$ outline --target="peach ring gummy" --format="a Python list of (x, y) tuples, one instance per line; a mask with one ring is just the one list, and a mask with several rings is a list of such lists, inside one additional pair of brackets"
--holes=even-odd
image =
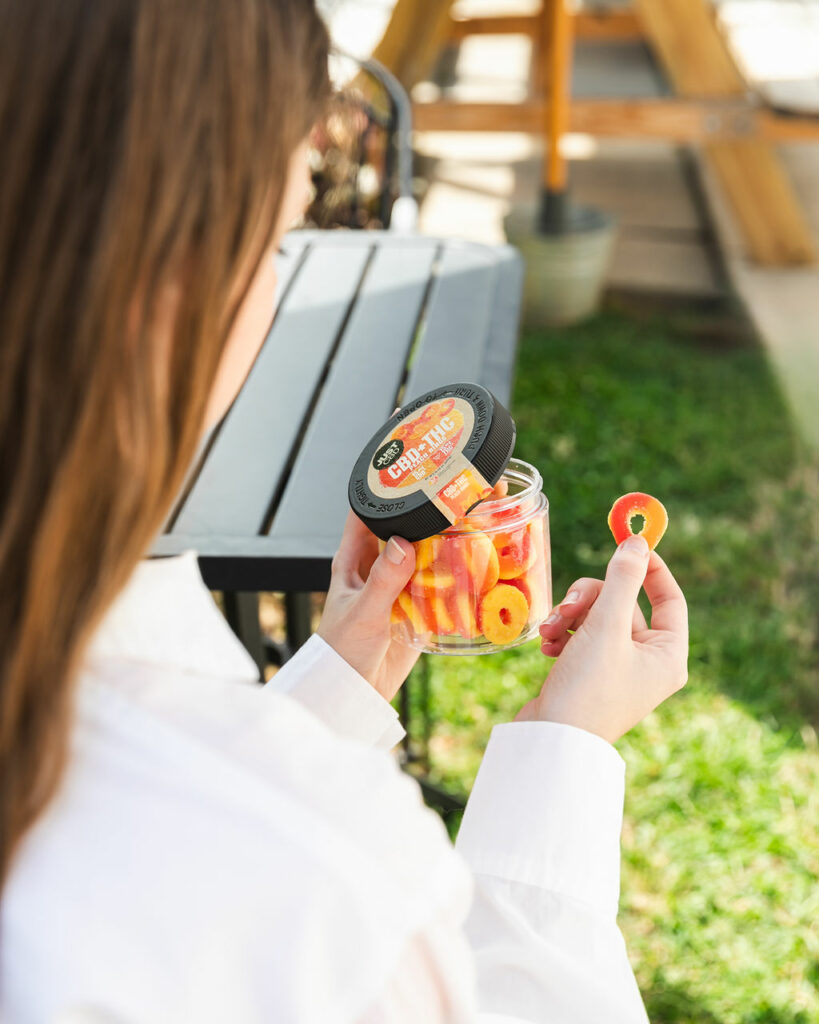
[(531, 568), (535, 561), (538, 553), (532, 541), (532, 534), (526, 525), (509, 531), (495, 533), (493, 543), (497, 553), (499, 566), (499, 575), (501, 579), (513, 579), (521, 576)]
[(525, 628), (529, 617), (529, 604), (521, 589), (508, 584), (499, 583), (485, 594), (481, 600), (479, 610), (479, 624), (484, 637), (493, 644), (501, 645), (509, 643), (517, 638)]
[(643, 528), (636, 534), (644, 537), (651, 549), (655, 548), (665, 533), (668, 523), (667, 511), (661, 502), (653, 496), (640, 492), (632, 492), (622, 496), (615, 501), (608, 515), (608, 524), (618, 545), (634, 533), (632, 526), (632, 518), (640, 515), (643, 519)]
[(417, 637), (454, 636), (468, 642), (482, 636), (490, 643), (502, 645), (512, 642), (523, 633), (533, 615), (540, 615), (545, 606), (545, 589), (541, 578), (546, 570), (542, 523), (529, 523), (514, 529), (489, 535), (475, 528), (466, 527), (451, 535), (437, 535), (415, 543), (416, 570), (393, 608), (392, 623), (407, 629)]
[[(419, 649), (443, 654), (484, 653), (528, 640), (552, 603), (549, 576), (548, 529), (545, 502), (524, 490), (522, 498), (512, 494), (513, 505), (470, 515), (442, 532), (414, 542), (415, 564), (413, 573), (391, 611), (393, 637)], [(524, 484), (514, 478), (517, 487), (525, 485), (528, 478), (516, 463), (511, 472), (521, 477)]]

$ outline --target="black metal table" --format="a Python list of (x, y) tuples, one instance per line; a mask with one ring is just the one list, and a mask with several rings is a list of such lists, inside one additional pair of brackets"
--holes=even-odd
[(199, 449), (182, 492), (150, 554), (160, 557), (196, 548), (204, 581), (210, 589), (224, 591), (228, 619), (262, 669), (267, 656), (258, 623), (258, 591), (283, 591), (287, 594), (288, 638), (292, 650), (309, 635), (309, 616), (303, 595), (326, 590), (347, 511), (347, 481), (355, 458), (376, 427), (390, 416), (395, 407), (433, 387), (456, 380), (471, 380), (490, 388), (504, 404), (509, 401), (515, 361), (522, 278), (522, 261), (514, 248), (385, 232), (303, 232), (288, 234), (279, 261), (278, 309), (270, 331), (238, 397)]

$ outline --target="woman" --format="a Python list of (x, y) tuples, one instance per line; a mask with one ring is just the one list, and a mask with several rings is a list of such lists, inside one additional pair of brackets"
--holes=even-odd
[[(414, 568), (412, 545), (395, 538), (377, 559), (374, 540), (354, 518), (346, 526), (320, 631), (267, 688), (254, 685), (255, 667), (221, 618), (199, 575), (195, 552), (164, 560), (145, 559), (202, 437), (231, 404), (265, 335), (275, 286), (272, 253), (306, 200), (306, 138), (328, 94), (326, 34), (309, 0), (0, 0), (0, 261), (2, 454), (0, 752), (0, 868), (3, 879), (0, 1012), (4, 1021), (250, 1022), (635, 1021), (646, 1019), (616, 922), (624, 764), (610, 744), (685, 681), (687, 610), (673, 576), (641, 540), (629, 542), (614, 555), (605, 581), (580, 580), (543, 626), (545, 652), (559, 657), (543, 689), (510, 724), (495, 727), (455, 848), (387, 751), (402, 735), (390, 704), (415, 656), (389, 641), (389, 608)], [(654, 607), (650, 631), (635, 602), (642, 585)]]

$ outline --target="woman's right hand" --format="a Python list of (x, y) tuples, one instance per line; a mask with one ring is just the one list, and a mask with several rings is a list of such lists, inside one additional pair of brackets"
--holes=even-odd
[[(515, 721), (538, 720), (570, 724), (596, 734), (613, 743), (687, 682), (688, 631), (687, 608), (682, 591), (660, 556), (650, 551), (643, 537), (631, 537), (618, 547), (610, 562), (605, 581), (584, 578), (573, 583), (566, 598), (540, 627), (543, 653), (558, 657), (540, 693), (517, 714)], [(651, 629), (647, 625), (636, 599), (644, 586), (652, 608)]]

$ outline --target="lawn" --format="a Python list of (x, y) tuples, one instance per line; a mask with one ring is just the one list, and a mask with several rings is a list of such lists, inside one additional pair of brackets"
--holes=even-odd
[[(646, 490), (664, 500), (671, 520), (661, 551), (687, 592), (691, 622), (690, 684), (616, 745), (628, 764), (620, 920), (652, 1023), (803, 1024), (819, 1021), (819, 577), (819, 465), (795, 439), (785, 405), (760, 349), (739, 332), (716, 332), (709, 320), (610, 311), (580, 327), (524, 335), (512, 408), (519, 430), (516, 454), (540, 467), (550, 501), (554, 591), (558, 599), (578, 575), (601, 576), (613, 545), (605, 520), (613, 498), (628, 490)], [(503, 654), (480, 658), (426, 658), (430, 679), (432, 778), (452, 791), (468, 793), (493, 723), (508, 720), (538, 688), (550, 664), (534, 643)], [(413, 709), (418, 710), (422, 686), (411, 687)]]

